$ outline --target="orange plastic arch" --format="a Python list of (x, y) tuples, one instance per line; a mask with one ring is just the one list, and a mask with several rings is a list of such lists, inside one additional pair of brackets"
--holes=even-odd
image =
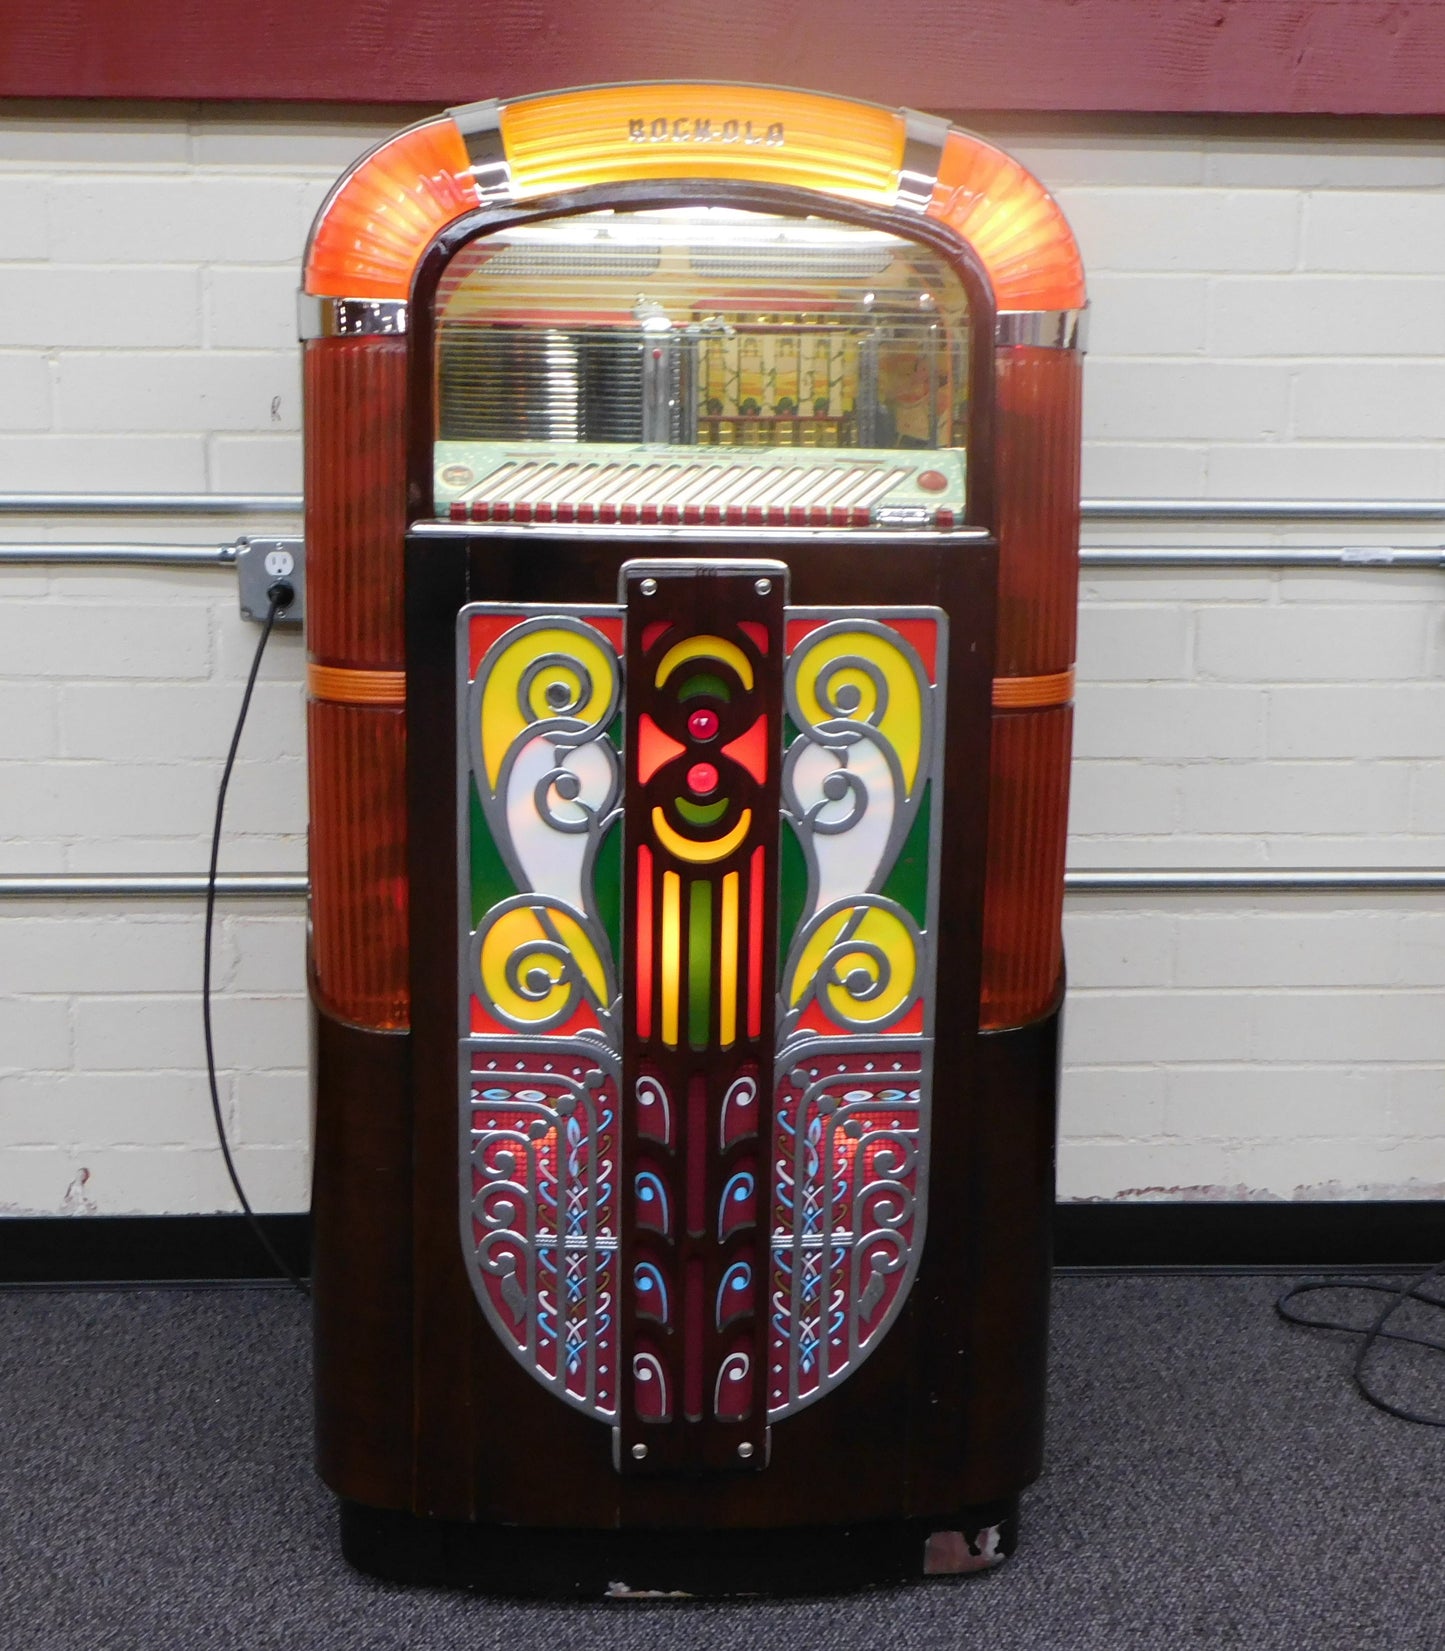
[(955, 129), (946, 138), (929, 215), (948, 225), (975, 250), (987, 270), (999, 311), (1052, 311), (1081, 308), (1085, 300), (1084, 273), (1076, 242), (1061, 210), (1036, 177), (1003, 152), (975, 136)]
[[(524, 99), (500, 107), (500, 125), (516, 199), (540, 198), (564, 189), (651, 179), (706, 178), (789, 184), (844, 198), (890, 204), (896, 196), (906, 136), (903, 113), (819, 94), (703, 83), (596, 88)], [(441, 228), (479, 204), (465, 143), (454, 121), (445, 115), (397, 135), (361, 161), (332, 193), (314, 228), (305, 271), (305, 291), (321, 296), (406, 299), (417, 259)], [(984, 140), (952, 128), (946, 138), (928, 215), (951, 228), (976, 250), (991, 280), (999, 310), (1077, 309), (1085, 300), (1079, 251), (1061, 210), (1030, 172)]]
[(414, 267), (422, 251), (444, 226), (479, 204), (465, 144), (455, 122), (445, 115), (396, 135), (359, 162), (326, 202), (312, 232), (303, 284), (308, 293), (330, 297), (407, 299)]

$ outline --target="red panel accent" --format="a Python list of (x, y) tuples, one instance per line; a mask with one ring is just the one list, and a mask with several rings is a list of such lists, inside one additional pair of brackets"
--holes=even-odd
[(826, 1035), (836, 1035), (838, 1028), (821, 1010), (816, 1000), (808, 1004), (798, 1022), (799, 1029)]
[(924, 1028), (923, 1005), (920, 999), (901, 1019), (888, 1028), (890, 1035), (921, 1035)]
[(471, 619), (468, 634), (470, 658), (470, 674), (474, 678), (488, 649), (504, 633), (520, 622), (519, 618), (497, 615), (475, 616)]
[[(503, 1023), (491, 1015), (476, 997), (471, 997), (470, 1030), (475, 1035), (517, 1035), (517, 1028)], [(565, 1023), (555, 1028), (550, 1035), (561, 1037), (573, 1036), (580, 1033), (601, 1031), (600, 1024), (595, 1014), (587, 1004), (582, 1003)]]
[(937, 682), (936, 656), (937, 652), (938, 629), (933, 619), (889, 619), (887, 624), (916, 650), (930, 680)]
[(710, 77), (812, 87), (919, 108), (1174, 112), (1438, 114), (1445, 111), (1445, 7), (1366, 0), (1274, 0), (1271, 4), (1237, 5), (1201, 0), (977, 0), (964, 27), (941, 26), (942, 12), (920, 0), (880, 9), (869, 0), (800, 0), (782, 16), (769, 0), (734, 0), (724, 28), (704, 0), (676, 0), (660, 29), (655, 5), (628, 0), (591, 12), (525, 0), (497, 0), (478, 28), (476, 9), (457, 0), (371, 0), (361, 11), (347, 0), (262, 1), (251, 7), (218, 7), (205, 0), (68, 0), (67, 4), (9, 9), (0, 57), (0, 94), (12, 97), (161, 98), (448, 104), (514, 94), (519, 87), (578, 85), (694, 75), (703, 50)]
[(662, 731), (649, 715), (643, 713), (639, 720), (638, 729), (638, 778), (644, 786), (663, 765), (685, 752), (686, 747)]
[(649, 652), (658, 638), (670, 628), (672, 622), (667, 620), (659, 620), (647, 623), (643, 628), (641, 635), (641, 648), (644, 653)]
[(634, 937), (636, 960), (636, 1024), (639, 1038), (648, 1039), (652, 1036), (654, 923), (653, 916), (653, 858), (650, 848), (644, 844), (638, 846), (635, 900), (636, 918)]
[(721, 754), (736, 761), (761, 785), (765, 780), (768, 764), (767, 735), (767, 716), (759, 717), (745, 733), (721, 749)]
[(790, 654), (800, 645), (805, 638), (825, 622), (820, 619), (789, 619), (785, 626), (786, 649)]
[(765, 890), (765, 854), (761, 844), (753, 852), (749, 869), (748, 901), (749, 905), (748, 946), (748, 992), (747, 1011), (748, 1037), (754, 1039), (760, 1036), (762, 1023)]
[(604, 635), (619, 654), (623, 651), (623, 619), (619, 616), (596, 616), (588, 619), (587, 623)]
[(746, 635), (765, 657), (769, 651), (769, 637), (767, 627), (759, 622), (744, 620), (740, 620), (737, 628)]

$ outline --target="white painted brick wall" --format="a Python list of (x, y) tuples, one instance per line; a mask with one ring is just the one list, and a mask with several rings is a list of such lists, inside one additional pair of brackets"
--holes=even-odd
[[(1084, 485), (1092, 496), (1440, 498), (1445, 482), (1445, 144), (1392, 125), (1304, 123), (1236, 132), (1189, 122), (1119, 128), (1082, 121), (1043, 132), (1001, 122), (998, 137), (1057, 191), (1081, 238), (1093, 292)], [(0, 117), (0, 490), (299, 491), (296, 265), (312, 211), (347, 160), (410, 117), (396, 110), (318, 118), (15, 106)], [(1445, 902), (1428, 895), (1072, 898), (1060, 1187), (1067, 1197), (1414, 1195), (1445, 1190)], [(1071, 862), (1086, 866), (1445, 865), (1445, 582), (1430, 572), (1093, 572), (1085, 579)], [(231, 574), (78, 570), (0, 569), (0, 871), (202, 871), (215, 785), (257, 632), (238, 618)], [(0, 903), (0, 1211), (200, 1211), (232, 1207), (210, 1131), (197, 1001), (201, 916), (191, 905)], [(257, 1206), (293, 1210), (307, 1199), (303, 920), (294, 902), (223, 906), (216, 949), (220, 1097)], [(234, 784), (223, 869), (282, 872), (305, 867), (300, 639), (278, 633), (264, 668)], [(0, 536), (16, 540), (209, 542), (295, 523), (4, 517)], [(1241, 526), (1210, 536), (1221, 544), (1341, 542), (1338, 529)], [(1191, 536), (1120, 525), (1093, 529), (1094, 541), (1167, 547)], [(1349, 532), (1357, 543), (1434, 543), (1438, 529)]]

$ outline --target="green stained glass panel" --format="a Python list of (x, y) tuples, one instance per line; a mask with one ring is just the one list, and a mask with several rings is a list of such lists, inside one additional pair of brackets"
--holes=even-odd
[(601, 839), (593, 865), (591, 896), (595, 913), (609, 941), (612, 957), (620, 963), (621, 954), (622, 875), (620, 822), (616, 822)]
[(793, 829), (789, 825), (780, 832), (779, 879), (779, 959), (785, 960), (796, 937), (796, 931), (806, 904), (808, 876), (805, 856)]
[(931, 784), (926, 787), (902, 848), (880, 892), (904, 908), (923, 929), (927, 924), (927, 901), (929, 873), (931, 792)]
[(693, 1049), (706, 1048), (709, 1041), (712, 967), (712, 884), (698, 878), (690, 884), (688, 927), (688, 1038)]

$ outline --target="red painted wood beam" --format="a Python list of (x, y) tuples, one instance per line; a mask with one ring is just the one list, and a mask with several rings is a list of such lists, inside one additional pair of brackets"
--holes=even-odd
[(1272, 114), (1438, 115), (1445, 112), (1445, 5), (1438, 0), (893, 0), (596, 0), (570, 6), (554, 0), (273, 0), (227, 5), (215, 0), (0, 0), (0, 97), (418, 103), (433, 106), (575, 85), (621, 80), (709, 78), (787, 84), (945, 112), (980, 110)]

